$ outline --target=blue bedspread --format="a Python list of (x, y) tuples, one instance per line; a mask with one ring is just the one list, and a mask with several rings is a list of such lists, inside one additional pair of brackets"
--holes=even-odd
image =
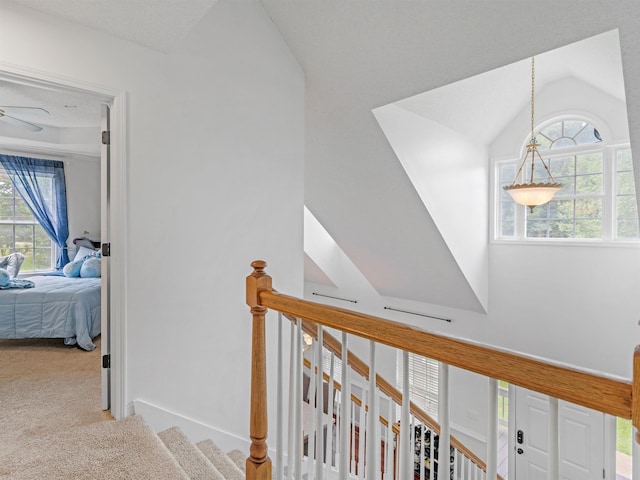
[(100, 278), (72, 278), (53, 276), (36, 276), (28, 278), (35, 283), (35, 288), (0, 290), (0, 338), (6, 339), (29, 338), (64, 338), (67, 345), (76, 344), (85, 350), (95, 349), (92, 339), (99, 335), (101, 326), (100, 313)]

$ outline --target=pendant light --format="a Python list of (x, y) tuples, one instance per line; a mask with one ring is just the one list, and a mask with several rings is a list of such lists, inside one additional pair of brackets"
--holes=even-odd
[[(534, 135), (534, 91), (535, 69), (535, 60), (533, 56), (531, 59), (531, 135), (527, 150), (511, 185), (505, 186), (504, 188), (516, 203), (530, 207), (532, 213), (535, 206), (542, 205), (550, 201), (558, 191), (562, 188), (562, 184), (556, 182), (552, 175), (548, 166), (538, 151), (539, 146)], [(547, 181), (542, 183), (534, 183), (536, 160), (539, 160), (547, 174)], [(517, 182), (522, 172), (524, 175), (529, 168), (525, 169), (529, 158), (530, 156), (530, 174), (528, 182), (518, 183)]]

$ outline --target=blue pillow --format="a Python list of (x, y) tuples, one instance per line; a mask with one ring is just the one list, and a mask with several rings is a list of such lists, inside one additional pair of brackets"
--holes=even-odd
[(5, 269), (0, 268), (0, 286), (4, 286), (8, 285), (11, 279), (9, 272)]
[(101, 263), (99, 258), (94, 257), (90, 257), (85, 260), (80, 270), (80, 277), (85, 278), (94, 278), (101, 277)]
[(67, 277), (79, 277), (80, 275), (81, 269), (83, 265), (83, 260), (77, 260), (72, 262), (71, 262), (64, 266), (63, 270), (63, 274)]

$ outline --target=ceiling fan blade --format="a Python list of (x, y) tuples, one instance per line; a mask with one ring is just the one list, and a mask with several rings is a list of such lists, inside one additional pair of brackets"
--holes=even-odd
[(38, 132), (44, 129), (39, 126), (29, 122), (12, 117), (8, 115), (4, 114), (4, 115), (0, 116), (0, 120), (4, 120), (4, 121), (13, 125), (27, 129), (34, 132)]
[(50, 112), (43, 108), (39, 107), (15, 106), (0, 106), (0, 109), (7, 113), (11, 115), (20, 115), (22, 114), (31, 116), (44, 117), (48, 117), (50, 114)]

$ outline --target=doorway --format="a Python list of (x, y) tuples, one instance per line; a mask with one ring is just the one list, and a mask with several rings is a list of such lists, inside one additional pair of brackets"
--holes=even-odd
[[(98, 215), (96, 233), (100, 232), (100, 238), (93, 238), (101, 243), (113, 244), (117, 237), (119, 258), (109, 257), (107, 271), (102, 280), (102, 312), (106, 312), (106, 330), (102, 337), (101, 347), (105, 356), (102, 361), (103, 377), (103, 408), (110, 408), (115, 419), (124, 416), (124, 332), (122, 325), (124, 306), (122, 302), (123, 262), (125, 248), (126, 202), (126, 178), (124, 173), (126, 134), (125, 123), (126, 93), (83, 83), (73, 79), (64, 79), (38, 71), (33, 71), (14, 65), (7, 66), (0, 63), (0, 81), (40, 93), (40, 102), (57, 94), (80, 99), (81, 105), (65, 104), (72, 114), (74, 109), (97, 106), (95, 140), (101, 184), (101, 207)], [(14, 140), (4, 137), (3, 149), (15, 152), (27, 152), (32, 156), (45, 156), (47, 152), (59, 158), (65, 158), (69, 155), (79, 158), (91, 156), (91, 152), (74, 150), (69, 144), (54, 145), (50, 137), (39, 145), (24, 138)], [(100, 110), (103, 104), (112, 108), (106, 118), (117, 133), (111, 136), (110, 159), (104, 156), (100, 144), (101, 117)], [(83, 230), (72, 232), (70, 227), (69, 245), (73, 238), (82, 236)]]
[[(605, 446), (610, 445), (608, 431), (610, 419), (602, 413), (567, 402), (558, 400), (558, 440), (560, 477), (569, 480), (593, 480), (607, 478), (615, 479), (615, 467), (613, 472), (606, 467), (611, 456), (606, 453)], [(513, 425), (510, 430), (514, 443), (513, 451), (514, 457), (513, 468), (510, 468), (510, 476), (519, 480), (548, 480), (548, 454), (549, 398), (545, 395), (522, 388), (511, 386), (514, 417)]]

